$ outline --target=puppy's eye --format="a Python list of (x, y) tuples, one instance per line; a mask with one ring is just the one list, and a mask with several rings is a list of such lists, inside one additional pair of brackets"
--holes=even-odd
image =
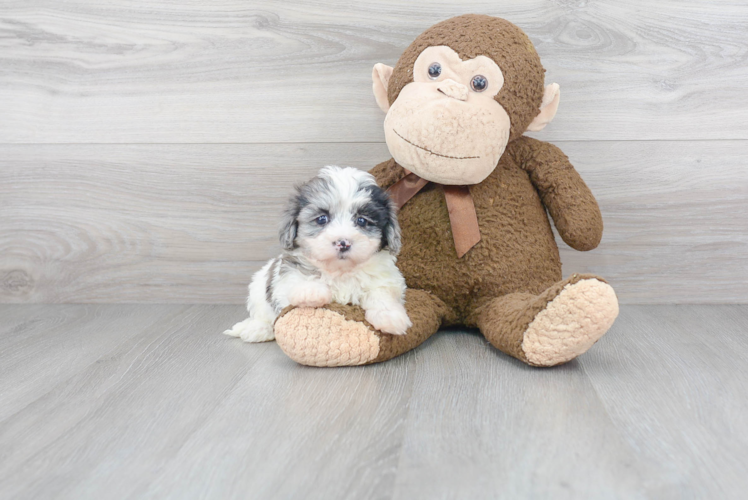
[(471, 88), (476, 92), (481, 92), (485, 90), (488, 86), (488, 82), (485, 76), (479, 75), (475, 75), (471, 81)]
[(316, 220), (316, 222), (320, 225), (324, 225), (328, 223), (329, 221), (329, 217), (326, 215), (320, 215)]
[(440, 64), (435, 62), (431, 64), (428, 68), (428, 74), (430, 79), (434, 80), (438, 79), (441, 73), (442, 69)]
[(361, 217), (360, 217), (356, 219), (356, 224), (361, 227), (366, 227), (368, 223), (368, 222), (365, 218)]

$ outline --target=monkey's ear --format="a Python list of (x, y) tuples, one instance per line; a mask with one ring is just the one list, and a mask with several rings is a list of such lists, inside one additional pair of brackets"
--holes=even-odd
[(540, 108), (540, 112), (533, 120), (528, 127), (528, 130), (535, 132), (544, 129), (546, 125), (552, 121), (558, 109), (560, 98), (560, 88), (558, 84), (554, 83), (546, 86), (543, 99)]
[(373, 68), (372, 74), (373, 86), (373, 92), (377, 103), (381, 110), (386, 113), (389, 109), (388, 90), (388, 84), (393, 71), (392, 67), (385, 65), (381, 63), (377, 63)]

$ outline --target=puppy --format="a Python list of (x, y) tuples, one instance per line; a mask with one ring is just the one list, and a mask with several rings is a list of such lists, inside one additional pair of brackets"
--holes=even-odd
[(322, 169), (316, 177), (297, 188), (283, 217), (280, 230), (281, 255), (271, 260), (252, 277), (247, 304), (250, 317), (223, 333), (250, 342), (274, 341), (274, 323), (280, 312), (288, 305), (303, 307), (320, 307), (331, 302), (359, 305), (364, 309), (366, 320), (379, 331), (402, 336), (412, 324), (404, 308), (405, 282), (396, 265), (396, 258), (401, 246), (400, 229), (395, 205), (370, 174), (356, 169), (329, 166)]

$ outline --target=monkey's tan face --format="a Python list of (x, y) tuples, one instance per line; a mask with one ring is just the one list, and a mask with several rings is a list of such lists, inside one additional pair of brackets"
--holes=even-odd
[(384, 124), (386, 142), (391, 153), (398, 164), (429, 181), (450, 185), (476, 184), (482, 181), (494, 170), (507, 144), (510, 132), (510, 119), (506, 111), (494, 98), (504, 85), (503, 73), (495, 62), (484, 55), (463, 62), (454, 50), (445, 45), (426, 48), (416, 60), (413, 70), (413, 82), (405, 86), (388, 111)]

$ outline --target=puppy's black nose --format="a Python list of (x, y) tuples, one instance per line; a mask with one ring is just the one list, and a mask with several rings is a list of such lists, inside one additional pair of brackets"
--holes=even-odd
[(351, 245), (351, 243), (347, 240), (339, 240), (334, 243), (334, 244), (338, 251), (342, 253), (346, 252), (350, 249)]

